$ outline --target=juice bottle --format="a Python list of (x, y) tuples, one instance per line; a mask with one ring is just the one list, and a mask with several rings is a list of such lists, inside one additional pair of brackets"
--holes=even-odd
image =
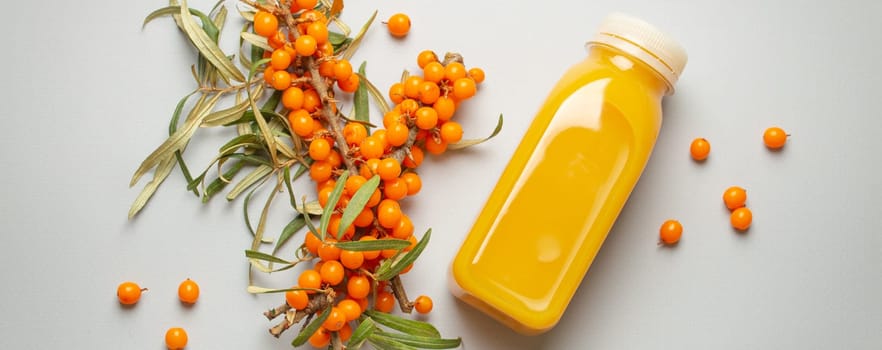
[(588, 57), (567, 71), (548, 96), (507, 165), (451, 265), (451, 291), (459, 298), (521, 333), (538, 334), (548, 330), (557, 323), (588, 269), (644, 169), (656, 141), (662, 121), (661, 99), (674, 92), (674, 86), (688, 59), (681, 46), (646, 22), (621, 14), (612, 14), (603, 21), (597, 34), (587, 45)]

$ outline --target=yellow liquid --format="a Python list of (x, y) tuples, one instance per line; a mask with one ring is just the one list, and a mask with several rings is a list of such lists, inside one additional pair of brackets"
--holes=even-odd
[(644, 168), (655, 142), (661, 122), (660, 102), (667, 86), (655, 73), (638, 61), (610, 48), (595, 45), (590, 51), (588, 59), (570, 69), (548, 97), (516, 150), (452, 264), (453, 292), (463, 300), (522, 333), (537, 334), (546, 331), (556, 324), (588, 269)]

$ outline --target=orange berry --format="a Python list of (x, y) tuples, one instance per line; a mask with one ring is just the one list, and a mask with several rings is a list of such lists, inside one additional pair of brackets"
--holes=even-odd
[(422, 184), (419, 175), (415, 173), (411, 172), (403, 173), (400, 178), (405, 182), (407, 189), (407, 195), (411, 196), (417, 194), (421, 189)]
[(763, 139), (766, 146), (771, 149), (778, 149), (782, 148), (785, 144), (789, 135), (780, 127), (771, 127), (766, 129), (763, 135)]
[(451, 82), (455, 82), (459, 79), (466, 77), (467, 72), (463, 64), (458, 62), (451, 62), (445, 66), (445, 78)]
[(338, 303), (337, 307), (344, 315), (347, 322), (355, 320), (359, 318), (362, 314), (362, 310), (359, 304), (355, 300), (349, 299), (344, 299)]
[(661, 242), (668, 245), (677, 243), (681, 237), (683, 228), (679, 222), (675, 220), (666, 220), (661, 226), (659, 231), (660, 237)]
[(254, 16), (254, 32), (264, 37), (269, 37), (273, 35), (277, 32), (279, 24), (276, 16), (268, 12), (264, 11), (258, 11)]
[[(317, 289), (321, 289), (322, 278), (320, 273), (316, 270), (308, 269), (310, 270), (305, 270), (299, 275), (298, 280), (298, 285), (302, 288)], [(311, 290), (306, 293), (311, 294), (312, 292)]]
[[(365, 251), (364, 250), (363, 255), (366, 260), (371, 260), (375, 259), (379, 256), (380, 252), (381, 251)], [(374, 240), (377, 238), (369, 235), (365, 235), (360, 238), (359, 241)]]
[(442, 140), (435, 140), (435, 138), (428, 138), (425, 143), (426, 151), (434, 155), (439, 155), (445, 152), (447, 147), (448, 143)]
[(384, 152), (384, 153), (390, 150), (388, 141), (386, 135), (386, 130), (382, 129), (379, 129), (374, 132), (372, 136), (376, 137), (377, 139), (380, 143), (383, 148)]
[(462, 139), (463, 131), (461, 126), (459, 123), (452, 121), (447, 121), (442, 124), (440, 130), (440, 137), (444, 142), (451, 143), (456, 143)]
[(360, 77), (356, 74), (351, 74), (347, 79), (343, 80), (337, 80), (337, 84), (340, 89), (345, 92), (354, 93), (358, 89), (360, 82)]
[(330, 333), (324, 327), (320, 327), (309, 337), (308, 341), (312, 346), (319, 349), (328, 347), (330, 343), (331, 337)]
[(342, 265), (339, 261), (335, 260), (328, 260), (323, 263), (320, 272), (322, 281), (323, 281), (333, 286), (338, 284), (343, 281), (344, 275), (344, 269)]
[(314, 120), (306, 110), (302, 109), (298, 109), (293, 111), (288, 114), (289, 125), (295, 134), (301, 137), (306, 137), (311, 136), (313, 132)]
[[(344, 342), (347, 342), (351, 337), (353, 333), (353, 331), (349, 323), (347, 322), (344, 326), (344, 327), (339, 330), (338, 333), (339, 338)], [(355, 303), (358, 304), (358, 302)]]
[(178, 293), (179, 298), (182, 302), (192, 304), (196, 302), (199, 296), (200, 291), (197, 283), (188, 278), (179, 284)]
[(301, 310), (307, 307), (309, 302), (309, 296), (305, 291), (301, 290), (294, 290), (292, 291), (288, 291), (285, 295), (287, 304), (296, 310)]
[(358, 299), (362, 299), (368, 296), (370, 292), (371, 288), (371, 284), (367, 277), (360, 275), (353, 275), (349, 280), (347, 284), (347, 294), (352, 298)]
[(740, 231), (746, 231), (750, 226), (752, 222), (752, 214), (751, 210), (746, 207), (742, 207), (736, 209), (731, 213), (730, 220), (732, 227)]
[(411, 22), (408, 16), (402, 13), (398, 13), (393, 15), (388, 19), (386, 23), (389, 31), (393, 36), (398, 37), (402, 37), (406, 35), (409, 31), (411, 26)]
[(408, 98), (403, 101), (399, 104), (400, 110), (402, 114), (411, 116), (420, 108), (419, 104), (416, 100)]
[(310, 10), (314, 8), (317, 4), (319, 0), (295, 0), (296, 5), (301, 9), (305, 9)]
[(369, 227), (373, 223), (374, 217), (373, 211), (369, 207), (365, 207), (362, 211), (353, 221), (353, 225), (357, 227)]
[[(342, 218), (340, 214), (333, 214), (328, 224), (328, 233), (335, 237), (339, 236), (339, 228)], [(348, 204), (349, 198), (343, 195), (338, 202), (337, 207), (341, 208), (345, 208)], [(355, 227), (350, 225), (347, 229), (343, 234), (344, 237), (351, 237), (354, 233)]]
[(418, 66), (422, 69), (428, 64), (432, 62), (437, 62), (438, 58), (434, 51), (430, 50), (424, 50), (418, 54), (417, 60)]
[(331, 311), (327, 319), (323, 322), (322, 327), (330, 331), (337, 331), (343, 328), (346, 323), (346, 315), (337, 307), (332, 307)]
[(302, 35), (297, 38), (294, 44), (294, 47), (297, 53), (302, 56), (311, 56), (316, 52), (318, 43), (317, 43), (316, 39), (309, 35)]
[(362, 252), (358, 251), (341, 250), (340, 261), (344, 267), (354, 270), (360, 268), (364, 261), (364, 256)]
[(366, 207), (371, 208), (375, 207), (376, 206), (380, 203), (381, 199), (381, 193), (379, 189), (375, 189), (373, 194), (371, 196), (366, 204)]
[(354, 195), (361, 187), (367, 180), (366, 178), (360, 175), (354, 175), (347, 178), (344, 188), (346, 194), (350, 196), (354, 196)]
[(303, 90), (297, 87), (289, 87), (282, 93), (281, 101), (284, 107), (291, 111), (298, 110), (302, 108), (304, 100), (304, 95)]
[(120, 303), (124, 305), (132, 305), (138, 302), (141, 296), (142, 292), (147, 289), (142, 289), (139, 285), (133, 282), (123, 282), (118, 286), (117, 293), (118, 298)]
[(418, 242), (415, 236), (413, 235), (409, 235), (411, 236), (407, 237), (407, 240), (411, 242), (411, 244), (403, 249), (405, 251), (410, 251), (415, 247)]
[(420, 107), (416, 112), (416, 119), (415, 123), (418, 128), (425, 130), (429, 130), (435, 127), (438, 121), (438, 115), (436, 111), (431, 107)]
[[(299, 19), (304, 22), (320, 22), (327, 23), (327, 19), (324, 14), (314, 9), (310, 9), (300, 14)], [(305, 32), (305, 26), (304, 29)]]
[(746, 190), (737, 186), (733, 186), (726, 189), (723, 195), (723, 200), (726, 206), (730, 210), (734, 210), (741, 207), (744, 207), (747, 199)]
[(316, 138), (310, 142), (309, 149), (309, 154), (311, 158), (317, 161), (321, 161), (325, 160), (329, 157), (331, 150), (330, 143), (326, 139), (322, 138)]
[(386, 198), (393, 200), (400, 200), (407, 196), (408, 190), (407, 183), (401, 178), (399, 177), (394, 179), (384, 182), (383, 194), (384, 194)]
[(318, 256), (318, 250), (322, 243), (318, 236), (310, 231), (306, 233), (304, 241), (305, 246), (310, 253), (315, 256)]
[(329, 238), (320, 246), (318, 251), (320, 259), (323, 261), (331, 261), (338, 260), (341, 253), (341, 249), (332, 244), (336, 242), (333, 238)]
[(454, 81), (453, 92), (454, 97), (460, 100), (464, 100), (469, 98), (475, 95), (476, 91), (476, 85), (475, 81), (471, 78), (460, 78)]
[[(382, 142), (372, 135), (365, 138), (361, 143), (360, 147), (360, 151), (363, 157), (367, 159), (375, 159), (381, 157), (384, 152)], [(365, 176), (365, 178), (369, 178), (371, 176)]]
[(377, 173), (377, 169), (379, 165), (380, 160), (376, 158), (371, 158), (366, 161), (359, 171), (361, 176), (368, 178), (373, 177)]
[(697, 161), (701, 161), (705, 160), (708, 156), (711, 149), (709, 142), (704, 138), (697, 138), (692, 141), (690, 148), (690, 153), (692, 158)]
[(483, 82), (485, 78), (485, 74), (483, 70), (479, 68), (470, 68), (467, 73), (468, 77), (471, 77), (475, 82), (475, 83), (479, 84)]
[(420, 77), (415, 75), (411, 75), (405, 79), (403, 86), (404, 86), (404, 92), (405, 96), (412, 99), (416, 99), (419, 97), (420, 87), (424, 80)]
[(423, 79), (428, 82), (439, 83), (444, 79), (445, 73), (445, 68), (440, 62), (435, 61), (427, 64), (423, 68)]
[(388, 181), (395, 179), (399, 176), (401, 172), (401, 168), (400, 164), (396, 159), (392, 158), (386, 158), (381, 160), (378, 169), (378, 174), (382, 180)]
[(387, 127), (386, 136), (388, 143), (392, 146), (398, 147), (406, 143), (409, 135), (409, 129), (404, 123), (398, 122), (392, 122), (394, 123)]
[(419, 87), (418, 96), (420, 100), (423, 104), (430, 105), (436, 102), (440, 96), (441, 91), (437, 84), (433, 82), (427, 81), (423, 81)]
[(188, 342), (188, 336), (186, 332), (183, 328), (174, 327), (169, 329), (168, 329), (165, 335), (165, 339), (166, 345), (168, 349), (173, 350), (181, 349), (185, 348)]
[(336, 64), (336, 60), (329, 59), (327, 60), (322, 60), (319, 64), (319, 76), (326, 77), (330, 78), (334, 77), (334, 68)]
[(412, 222), (407, 215), (402, 214), (397, 226), (392, 229), (392, 237), (400, 239), (406, 239), (412, 235), (414, 231), (414, 227)]
[(433, 302), (431, 298), (422, 294), (421, 296), (417, 297), (414, 303), (414, 307), (417, 312), (422, 314), (426, 314), (432, 311), (433, 307)]
[(315, 112), (321, 105), (321, 100), (318, 95), (316, 91), (312, 89), (304, 91), (304, 96), (303, 109), (310, 113)]
[(326, 43), (328, 40), (329, 32), (326, 24), (322, 22), (312, 22), (307, 27), (307, 35), (312, 36), (319, 45)]
[(399, 123), (405, 123), (405, 120), (402, 115), (401, 112), (395, 109), (392, 109), (384, 115), (383, 120), (383, 124), (385, 128), (389, 129), (392, 124)]
[(348, 122), (344, 127), (343, 131), (344, 137), (348, 145), (357, 145), (361, 143), (367, 136), (367, 129), (363, 124), (354, 122)]
[(320, 187), (318, 194), (318, 200), (319, 204), (323, 207), (326, 206), (331, 194), (333, 191), (333, 186), (325, 186), (321, 188)]
[(267, 66), (264, 70), (263, 75), (264, 73), (264, 80), (267, 84), (272, 85), (272, 79), (274, 72), (275, 74), (275, 69), (273, 69), (271, 65), (267, 65)]
[(394, 83), (389, 90), (389, 98), (393, 103), (398, 104), (405, 99), (404, 90), (404, 85), (401, 83)]
[(343, 59), (337, 62), (334, 67), (334, 75), (337, 80), (345, 80), (349, 78), (353, 74), (353, 70), (351, 65), (348, 60)]
[(284, 47), (286, 43), (285, 36), (281, 30), (277, 30), (275, 33), (267, 38), (269, 46), (275, 50), (277, 50)]
[(331, 178), (333, 170), (331, 166), (328, 162), (324, 161), (315, 161), (310, 167), (310, 177), (316, 182), (322, 182), (327, 180)]
[(402, 215), (401, 209), (397, 201), (387, 199), (383, 199), (378, 206), (377, 218), (380, 225), (385, 228), (390, 229), (396, 227), (400, 222)]
[(424, 158), (424, 154), (423, 150), (415, 145), (412, 145), (410, 151), (410, 156), (405, 156), (403, 161), (403, 165), (408, 168), (417, 168), (422, 162)]
[(378, 311), (382, 312), (387, 313), (391, 312), (394, 306), (395, 301), (394, 296), (390, 293), (386, 291), (381, 291), (377, 293), (377, 294), (374, 308)]
[(290, 65), (292, 61), (292, 57), (287, 51), (283, 50), (276, 50), (272, 52), (271, 60), (271, 64), (274, 69), (279, 70), (283, 70), (287, 69)]
[(332, 167), (333, 168), (337, 168), (341, 166), (342, 164), (342, 158), (339, 153), (336, 149), (331, 149), (331, 150), (326, 160)]
[(456, 105), (454, 101), (450, 98), (446, 96), (442, 96), (437, 99), (437, 101), (432, 105), (436, 112), (440, 121), (446, 121), (451, 119), (454, 114), (456, 109)]
[(292, 79), (290, 75), (287, 71), (283, 70), (276, 70), (272, 75), (271, 81), (270, 83), (273, 88), (277, 90), (285, 90), (291, 86)]

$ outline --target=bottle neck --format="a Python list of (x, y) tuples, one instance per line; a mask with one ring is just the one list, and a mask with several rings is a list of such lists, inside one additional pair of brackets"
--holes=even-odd
[(636, 80), (641, 82), (648, 87), (650, 91), (656, 92), (660, 97), (673, 93), (673, 86), (660, 74), (652, 68), (646, 63), (622, 50), (606, 44), (593, 42), (587, 46), (589, 56), (594, 57), (620, 70), (625, 74), (632, 77)]

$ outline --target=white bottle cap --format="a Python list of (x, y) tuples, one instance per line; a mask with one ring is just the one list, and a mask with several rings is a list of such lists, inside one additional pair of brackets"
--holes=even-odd
[(613, 13), (606, 17), (601, 24), (594, 39), (589, 42), (609, 45), (623, 51), (647, 64), (667, 81), (670, 89), (669, 93), (673, 93), (674, 86), (682, 73), (687, 62), (687, 54), (680, 44), (647, 22), (634, 17), (619, 13)]

